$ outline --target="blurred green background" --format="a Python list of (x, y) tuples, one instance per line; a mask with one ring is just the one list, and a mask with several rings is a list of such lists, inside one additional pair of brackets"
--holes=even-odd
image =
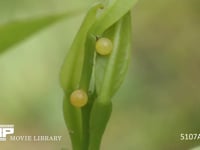
[[(133, 10), (133, 42), (132, 59), (129, 71), (125, 81), (121, 88), (113, 100), (114, 106), (113, 114), (105, 134), (102, 145), (102, 150), (187, 150), (193, 147), (200, 145), (200, 140), (196, 141), (180, 141), (180, 133), (200, 133), (200, 52), (200, 0), (139, 0), (136, 6)], [(62, 142), (53, 143), (9, 142), (0, 143), (0, 149), (5, 150), (58, 150), (62, 148), (71, 149), (69, 139), (62, 115), (62, 101), (63, 93), (60, 87), (58, 78), (61, 65), (69, 47), (80, 25), (87, 7), (95, 0), (88, 0), (4, 0), (0, 0), (0, 24), (23, 18), (42, 16), (49, 14), (68, 12), (72, 14), (65, 19), (54, 24), (38, 32), (32, 36), (15, 45), (5, 52), (0, 54), (0, 124), (15, 124), (15, 135), (63, 135)], [(11, 38), (15, 38), (14, 32)]]

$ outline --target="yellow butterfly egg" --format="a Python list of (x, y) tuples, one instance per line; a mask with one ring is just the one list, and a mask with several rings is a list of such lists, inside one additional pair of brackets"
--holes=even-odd
[(113, 45), (111, 40), (107, 38), (101, 38), (97, 40), (96, 45), (96, 50), (98, 54), (103, 55), (107, 55), (111, 53), (113, 48)]
[(86, 92), (82, 90), (76, 90), (73, 92), (72, 93), (70, 97), (70, 101), (73, 106), (80, 108), (86, 105), (88, 101), (88, 96)]

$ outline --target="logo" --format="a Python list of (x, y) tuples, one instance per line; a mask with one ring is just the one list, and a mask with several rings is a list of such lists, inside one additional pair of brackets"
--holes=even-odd
[(7, 135), (14, 134), (14, 125), (0, 125), (0, 141), (6, 141)]
[[(1, 125), (0, 123), (0, 142), (3, 141), (9, 141), (18, 142), (22, 141), (27, 142), (33, 141), (34, 142), (60, 142), (62, 140), (62, 136), (50, 136), (42, 135), (38, 136), (34, 135), (30, 136), (31, 135), (11, 135), (14, 134), (14, 125)], [(7, 136), (10, 135), (9, 137)]]

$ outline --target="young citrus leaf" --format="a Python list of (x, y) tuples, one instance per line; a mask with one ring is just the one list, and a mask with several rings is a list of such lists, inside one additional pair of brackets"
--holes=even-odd
[(89, 30), (86, 38), (84, 54), (85, 54), (81, 76), (80, 84), (79, 84), (81, 89), (83, 89), (89, 93), (89, 101), (87, 105), (81, 109), (82, 115), (82, 128), (83, 132), (82, 145), (82, 150), (88, 150), (89, 142), (89, 126), (90, 114), (95, 95), (91, 95), (92, 91), (93, 93), (93, 88), (89, 87), (91, 86), (91, 82), (92, 74), (94, 66), (94, 59), (96, 38)]
[(90, 115), (90, 139), (89, 150), (100, 150), (101, 140), (104, 132), (110, 117), (112, 110), (112, 104), (111, 99), (113, 95), (119, 87), (124, 78), (127, 68), (129, 60), (130, 54), (129, 55), (130, 50), (131, 28), (131, 21), (130, 12), (125, 15), (125, 16), (104, 32), (103, 37), (107, 38), (111, 40), (113, 44), (113, 49), (110, 55), (107, 56), (97, 55), (95, 66), (95, 81), (97, 92), (97, 99), (94, 101)]
[(85, 51), (85, 43), (88, 32), (96, 19), (96, 15), (97, 11), (101, 6), (102, 8), (102, 4), (98, 3), (90, 9), (81, 26), (73, 42), (69, 52), (65, 60), (61, 69), (60, 77), (60, 81), (61, 85), (65, 92), (68, 90), (77, 88), (79, 85), (79, 83), (81, 75), (83, 63), (85, 55), (84, 53)]
[(131, 21), (130, 13), (127, 13), (122, 19), (103, 34), (103, 36), (110, 39), (113, 43), (113, 48), (112, 52), (109, 56), (105, 56), (97, 55), (96, 61), (95, 74), (96, 87), (99, 101), (104, 101), (104, 102), (110, 99), (114, 94), (120, 86), (123, 80), (127, 70), (129, 61), (131, 45), (130, 46), (131, 40)]
[(110, 117), (112, 110), (112, 104), (111, 102), (105, 103), (107, 104), (102, 103), (97, 100), (95, 100), (92, 109), (90, 119), (90, 139), (89, 150), (100, 150), (101, 140), (107, 124), (110, 118)]
[(81, 76), (80, 87), (86, 90), (88, 90), (90, 86), (90, 83), (93, 69), (94, 65), (94, 59), (95, 49), (96, 37), (89, 32), (88, 33), (88, 34), (86, 38), (85, 47), (85, 56), (83, 66), (82, 72)]
[(60, 14), (58, 15), (41, 17), (37, 18), (33, 18), (21, 20), (19, 20), (0, 25), (0, 53), (4, 52), (5, 51), (12, 46), (20, 42), (38, 31), (50, 25), (67, 16), (67, 14)]
[(63, 111), (64, 119), (68, 129), (69, 134), (71, 139), (73, 150), (81, 150), (81, 137), (82, 133), (81, 126), (81, 118), (80, 111), (79, 109), (72, 106), (69, 99), (69, 95), (68, 94), (65, 98), (64, 96), (63, 105)]
[[(75, 133), (79, 133), (79, 135), (77, 135), (71, 134), (71, 139), (73, 147), (73, 150), (82, 150), (82, 138), (83, 132), (81, 128), (82, 128), (82, 122), (77, 121), (77, 119), (82, 121), (81, 111), (69, 103), (69, 97), (73, 91), (74, 90), (78, 88), (79, 86), (82, 88), (82, 84), (80, 85), (81, 73), (82, 75), (83, 68), (83, 64), (85, 59), (87, 59), (83, 57), (90, 57), (90, 55), (85, 56), (87, 55), (84, 54), (88, 51), (84, 48), (88, 48), (86, 43), (89, 43), (85, 41), (87, 41), (91, 39), (86, 40), (88, 36), (88, 32), (96, 19), (96, 16), (98, 9), (103, 6), (99, 3), (95, 5), (88, 11), (88, 12), (73, 42), (69, 52), (66, 58), (62, 67), (60, 75), (60, 79), (61, 85), (64, 90), (66, 98), (64, 101), (64, 116), (68, 129), (73, 131)], [(88, 78), (88, 76), (83, 76), (84, 80), (85, 79), (84, 77)], [(86, 88), (84, 87), (83, 87), (84, 90)], [(86, 64), (87, 66), (87, 62), (86, 60)]]
[(132, 7), (136, 4), (137, 0), (112, 0), (110, 4), (111, 5), (108, 5), (99, 17), (95, 23), (92, 30), (95, 34), (100, 35), (107, 29), (111, 26), (127, 13), (127, 12), (131, 10)]
[[(102, 4), (98, 4), (91, 8), (85, 18), (76, 36), (62, 67), (60, 77), (60, 81), (66, 97), (76, 89), (81, 89), (88, 92), (88, 103), (78, 110), (67, 102), (64, 102), (64, 108), (64, 112), (64, 116), (69, 130), (71, 130), (77, 133), (81, 130), (80, 137), (74, 137), (75, 135), (71, 134), (71, 138), (73, 145), (73, 149), (80, 150), (99, 150), (100, 148), (101, 140), (112, 111), (112, 105), (111, 98), (120, 86), (124, 78), (127, 68), (130, 54), (129, 54), (131, 39), (131, 24), (130, 9), (137, 0), (127, 0), (123, 1), (119, 0), (113, 0), (101, 11), (97, 13), (98, 8), (102, 8)], [(102, 56), (98, 54), (95, 61), (95, 44), (100, 35), (110, 40), (105, 41), (110, 41), (109, 47), (106, 47), (106, 52), (102, 54), (106, 54), (109, 49), (109, 55)], [(105, 47), (101, 45), (101, 41), (97, 47), (102, 51)], [(70, 116), (75, 117), (73, 121)], [(78, 124), (77, 119), (81, 122)], [(123, 5), (126, 4), (126, 6), (122, 8)], [(95, 78), (93, 75), (94, 72)]]

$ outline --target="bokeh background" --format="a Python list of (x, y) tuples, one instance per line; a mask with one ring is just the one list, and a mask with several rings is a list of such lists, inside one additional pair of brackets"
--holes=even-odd
[[(128, 73), (125, 81), (118, 93), (113, 99), (114, 107), (112, 117), (106, 131), (102, 145), (102, 150), (187, 150), (200, 145), (200, 140), (196, 141), (180, 141), (180, 133), (200, 133), (200, 33), (200, 0), (139, 0), (133, 11), (133, 40), (132, 59)], [(94, 0), (20, 0), (0, 0), (0, 23), (12, 21), (16, 19), (43, 16), (50, 14), (65, 12), (71, 12), (70, 16), (38, 32), (32, 36), (15, 45), (5, 52), (0, 54), (0, 124), (15, 124), (15, 135), (63, 135), (63, 141), (55, 143), (43, 142), (38, 143), (24, 142), (0, 142), (0, 150), (57, 150), (64, 148), (71, 150), (69, 139), (62, 115), (62, 101), (63, 93), (60, 87), (58, 78), (61, 65), (69, 47), (81, 23), (86, 9)]]

